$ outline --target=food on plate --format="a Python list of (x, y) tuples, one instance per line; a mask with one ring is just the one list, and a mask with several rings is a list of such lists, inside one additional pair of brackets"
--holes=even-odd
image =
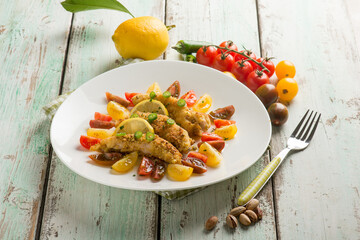
[[(236, 110), (233, 105), (216, 109), (209, 114), (205, 113), (211, 108), (213, 99), (206, 93), (198, 99), (194, 90), (190, 90), (181, 96), (180, 91), (180, 83), (176, 80), (165, 92), (161, 91), (159, 84), (155, 82), (150, 86), (145, 94), (125, 92), (125, 99), (113, 94), (106, 93), (107, 104), (106, 108), (107, 114), (96, 112), (93, 119), (89, 121), (90, 128), (87, 129), (87, 136), (80, 136), (80, 144), (91, 151), (96, 151), (98, 154), (92, 154), (88, 157), (101, 166), (111, 166), (113, 170), (122, 173), (130, 172), (137, 164), (137, 175), (143, 178), (150, 178), (156, 181), (161, 180), (167, 172), (168, 178), (177, 181), (184, 181), (190, 178), (192, 174), (206, 174), (208, 167), (218, 167), (223, 158), (220, 152), (225, 148), (225, 140), (233, 138), (237, 131), (236, 122), (230, 119)], [(210, 119), (210, 114), (213, 120), (214, 126)], [(122, 100), (126, 106), (122, 105)], [(141, 159), (140, 164), (137, 159)]]
[[(158, 136), (168, 141), (172, 144), (181, 152), (188, 152), (191, 146), (194, 142), (194, 140), (190, 138), (187, 131), (178, 125), (177, 124), (173, 124), (169, 123), (170, 118), (164, 115), (158, 114), (157, 113), (157, 118), (150, 123), (154, 130), (155, 134), (160, 135)], [(138, 116), (143, 119), (149, 119), (149, 115), (151, 115), (151, 113), (147, 113), (137, 112)]]
[(182, 158), (182, 154), (172, 144), (156, 135), (155, 134), (153, 139), (147, 137), (148, 134), (144, 134), (138, 139), (135, 138), (134, 134), (127, 134), (123, 136), (113, 136), (109, 138), (104, 139), (98, 144), (91, 147), (90, 150), (95, 151), (106, 153), (107, 152), (129, 152), (138, 151), (143, 154), (158, 158), (166, 162), (171, 163), (180, 163)]
[[(169, 114), (170, 118), (174, 119), (176, 123), (186, 130), (187, 130), (191, 137), (196, 136), (200, 136), (202, 131), (205, 131), (210, 128), (211, 124), (209, 117), (205, 114), (197, 112), (185, 106), (179, 106), (178, 103), (179, 99), (175, 98), (171, 96), (169, 97), (165, 97), (162, 95), (158, 95), (153, 99), (155, 99), (163, 103), (167, 110)], [(146, 94), (139, 94), (132, 97), (132, 101), (135, 105), (145, 100), (150, 99), (150, 96)]]
[(282, 78), (277, 84), (276, 89), (280, 100), (285, 101), (290, 101), (297, 95), (298, 89), (298, 85), (296, 81), (292, 78)]
[(168, 31), (166, 27), (163, 22), (158, 19), (154, 17), (148, 16), (144, 16), (142, 17), (132, 18), (128, 20), (121, 23), (115, 31), (112, 39), (119, 54), (126, 59), (129, 58), (141, 58), (145, 60), (152, 60), (158, 57), (165, 51), (169, 41)]
[(288, 110), (286, 106), (284, 104), (280, 103), (274, 103), (269, 106), (268, 111), (272, 124), (276, 126), (280, 126), (282, 125), (287, 121), (288, 117)]

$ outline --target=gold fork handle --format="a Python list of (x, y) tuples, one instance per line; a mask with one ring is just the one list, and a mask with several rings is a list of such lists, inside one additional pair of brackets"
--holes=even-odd
[(242, 206), (243, 205), (247, 204), (252, 198), (256, 196), (271, 177), (281, 163), (282, 161), (290, 151), (292, 149), (286, 148), (278, 154), (261, 172), (248, 186), (241, 194), (238, 199), (238, 205)]

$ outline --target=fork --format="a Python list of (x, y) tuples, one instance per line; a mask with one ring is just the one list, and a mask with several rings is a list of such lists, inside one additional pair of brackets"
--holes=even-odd
[[(315, 113), (309, 125), (309, 122), (314, 111), (312, 111), (304, 124), (303, 124), (310, 110), (307, 111), (291, 135), (287, 142), (287, 147), (280, 152), (262, 171), (248, 186), (240, 195), (238, 199), (238, 205), (242, 206), (245, 205), (253, 198), (258, 194), (274, 173), (283, 161), (290, 151), (297, 151), (305, 149), (309, 144), (314, 134), (320, 119), (321, 115), (316, 112)], [(315, 120), (316, 116), (317, 118), (315, 122)], [(314, 120), (315, 123), (313, 127)]]

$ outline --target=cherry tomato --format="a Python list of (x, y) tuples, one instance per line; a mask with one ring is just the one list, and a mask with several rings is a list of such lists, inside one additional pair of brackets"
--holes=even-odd
[(144, 176), (151, 175), (152, 173), (155, 169), (155, 163), (150, 159), (144, 156), (143, 156), (142, 160), (138, 169), (138, 173), (140, 176)]
[(197, 152), (192, 151), (190, 152), (189, 152), (187, 157), (190, 158), (195, 158), (199, 159), (205, 163), (207, 162), (207, 158), (209, 158), (204, 154)]
[(223, 140), (223, 138), (213, 133), (203, 132), (201, 137), (201, 141), (206, 142), (206, 141), (219, 140)]
[(90, 120), (89, 124), (91, 128), (109, 129), (111, 129), (113, 127), (115, 127), (115, 123), (113, 122), (97, 120)]
[(234, 57), (230, 54), (218, 54), (215, 58), (212, 67), (218, 70), (223, 72), (224, 71), (230, 71), (232, 67), (234, 64)]
[(277, 84), (276, 89), (278, 93), (279, 99), (285, 101), (290, 101), (297, 95), (298, 89), (298, 85), (296, 81), (292, 78), (282, 78)]
[(112, 121), (112, 117), (108, 115), (102, 114), (98, 112), (95, 112), (94, 117), (95, 120), (108, 121), (108, 122)]
[(231, 70), (231, 73), (233, 73), (238, 81), (239, 81), (244, 84), (246, 84), (246, 80), (248, 75), (253, 71), (253, 68), (250, 62), (249, 61), (245, 61), (242, 60), (235, 62)]
[[(244, 53), (251, 58), (255, 60), (257, 59), (256, 55), (250, 50), (243, 50), (239, 52)], [(236, 54), (235, 57), (235, 62), (240, 60), (244, 60), (249, 59), (239, 54)], [(254, 69), (256, 69), (257, 64), (252, 61), (249, 61), (253, 68)]]
[(80, 140), (80, 144), (87, 149), (90, 149), (90, 147), (101, 142), (101, 139), (87, 136), (81, 135)]
[(219, 128), (223, 126), (227, 126), (229, 125), (236, 124), (236, 121), (230, 120), (216, 119), (215, 118), (214, 123), (217, 129), (218, 128)]
[(236, 79), (235, 75), (232, 73), (228, 71), (224, 71), (223, 73), (228, 76), (232, 77), (232, 78)]
[(293, 78), (295, 75), (296, 71), (295, 67), (293, 63), (287, 60), (286, 60), (279, 62), (276, 67), (275, 72), (279, 80), (286, 77)]
[[(258, 58), (257, 60), (258, 62), (262, 62), (263, 64), (269, 71), (266, 70), (263, 72), (267, 74), (269, 78), (274, 74), (275, 68), (274, 64), (271, 60), (271, 58), (267, 58), (267, 56), (264, 60), (264, 58)], [(262, 69), (262, 67), (258, 65), (257, 66), (257, 70), (261, 71)]]
[(235, 111), (235, 109), (233, 105), (231, 105), (221, 108), (219, 108), (215, 110), (210, 112), (209, 115), (211, 118), (216, 119), (225, 119), (229, 120), (231, 118)]
[(122, 156), (123, 158), (123, 154), (121, 153), (114, 152), (112, 153), (103, 153), (90, 155), (89, 158), (93, 160), (95, 162), (101, 165), (106, 166), (110, 166), (117, 162), (119, 160), (120, 160)]
[[(238, 51), (238, 49), (236, 45), (230, 40), (222, 42), (219, 46), (222, 47), (226, 47), (232, 50)], [(223, 49), (217, 49), (217, 53), (219, 54), (224, 53), (227, 51)], [(230, 54), (234, 57), (237, 53), (231, 52), (227, 52)]]
[(123, 98), (116, 95), (112, 94), (108, 92), (106, 92), (106, 97), (108, 102), (113, 101), (118, 103), (125, 107), (128, 107), (129, 106), (131, 102), (126, 99)]
[(256, 70), (252, 72), (248, 75), (247, 82), (247, 84), (246, 84), (248, 88), (254, 92), (261, 86), (264, 84), (270, 83), (269, 82), (269, 77), (261, 71)]
[(197, 98), (195, 92), (192, 90), (189, 91), (180, 98), (185, 100), (188, 107), (190, 107), (194, 106), (197, 100)]
[(164, 177), (166, 168), (165, 165), (166, 164), (162, 161), (157, 159), (155, 161), (155, 169), (152, 173), (152, 175), (151, 175), (154, 180), (160, 180)]
[(188, 157), (184, 159), (182, 159), (181, 163), (186, 166), (193, 168), (193, 172), (195, 173), (199, 173), (200, 174), (206, 172), (207, 170), (206, 166), (204, 162), (196, 158)]
[(217, 54), (217, 50), (216, 48), (212, 46), (207, 46), (209, 47), (202, 47), (197, 51), (196, 56), (197, 63), (207, 66), (211, 67), (215, 58)]
[(134, 106), (134, 104), (133, 104), (131, 99), (136, 95), (140, 93), (133, 93), (125, 92), (125, 97), (130, 103), (129, 107), (130, 106)]
[[(207, 143), (220, 152), (224, 149), (225, 145), (225, 141), (223, 140), (215, 140), (211, 141), (207, 141)], [(203, 143), (204, 142), (199, 142), (198, 145), (199, 149), (200, 147)]]

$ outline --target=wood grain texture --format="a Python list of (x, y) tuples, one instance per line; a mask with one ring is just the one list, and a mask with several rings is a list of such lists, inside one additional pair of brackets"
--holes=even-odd
[[(265, 212), (265, 217), (260, 223), (248, 228), (240, 227), (233, 231), (225, 225), (225, 219), (231, 208), (236, 206), (237, 198), (241, 192), (262, 169), (268, 161), (268, 154), (264, 155), (254, 166), (238, 176), (218, 184), (209, 187), (182, 200), (168, 201), (162, 197), (161, 212), (161, 230), (160, 239), (272, 239), (276, 239), (274, 212), (272, 202), (272, 190), (271, 183), (266, 186), (258, 197)], [(243, 45), (259, 54), (259, 42), (258, 38), (256, 6), (254, 1), (227, 1), (226, 3), (218, 1), (182, 1), (168, 0), (167, 5), (166, 24), (176, 24), (177, 27), (170, 32), (171, 45), (182, 39), (210, 41), (217, 43), (231, 39), (239, 46)], [(205, 221), (210, 217), (216, 215), (220, 221), (215, 229), (210, 232), (204, 230)], [(167, 50), (166, 59), (179, 59), (179, 54), (173, 50)], [(240, 132), (237, 137), (242, 137)]]
[(2, 127), (0, 155), (0, 239), (33, 239), (35, 236), (45, 174), (49, 153), (49, 139), (48, 135), (49, 123), (41, 110), (42, 106), (58, 94), (67, 37), (70, 24), (71, 16), (61, 11), (61, 7), (55, 1), (36, 1), (30, 0), (25, 4), (21, 1), (2, 1), (0, 11), (0, 63), (1, 67), (0, 76), (0, 123)]
[[(68, 168), (55, 156), (52, 160), (48, 191), (46, 198), (46, 204), (44, 212), (43, 225), (41, 234), (43, 239), (53, 239), (57, 237), (61, 239), (154, 239), (157, 234), (157, 196), (151, 192), (130, 191), (113, 188), (94, 183), (77, 175)], [(119, 56), (111, 39), (113, 33), (119, 24), (130, 17), (121, 12), (101, 10), (75, 13), (66, 68), (63, 92), (75, 89), (83, 83), (104, 72), (118, 66)], [(164, 1), (121, 1), (135, 16), (150, 15), (163, 19), (164, 15)]]
[(360, 27), (358, 23), (353, 26), (344, 2), (331, 0), (325, 4), (321, 1), (267, 1), (259, 0), (259, 12), (263, 53), (268, 52), (279, 60), (286, 59), (293, 61), (297, 68), (297, 73), (295, 77), (299, 84), (299, 93), (289, 107), (290, 116), (288, 122), (282, 128), (274, 129), (272, 144), (272, 156), (276, 155), (286, 144), (286, 140), (297, 123), (308, 108), (316, 110), (322, 113), (322, 121), (309, 147), (304, 151), (290, 155), (274, 175), (276, 207), (278, 234), (280, 239), (360, 239), (360, 174), (359, 150), (360, 142), (360, 83), (358, 79), (360, 71), (359, 50), (355, 40), (354, 30)]

